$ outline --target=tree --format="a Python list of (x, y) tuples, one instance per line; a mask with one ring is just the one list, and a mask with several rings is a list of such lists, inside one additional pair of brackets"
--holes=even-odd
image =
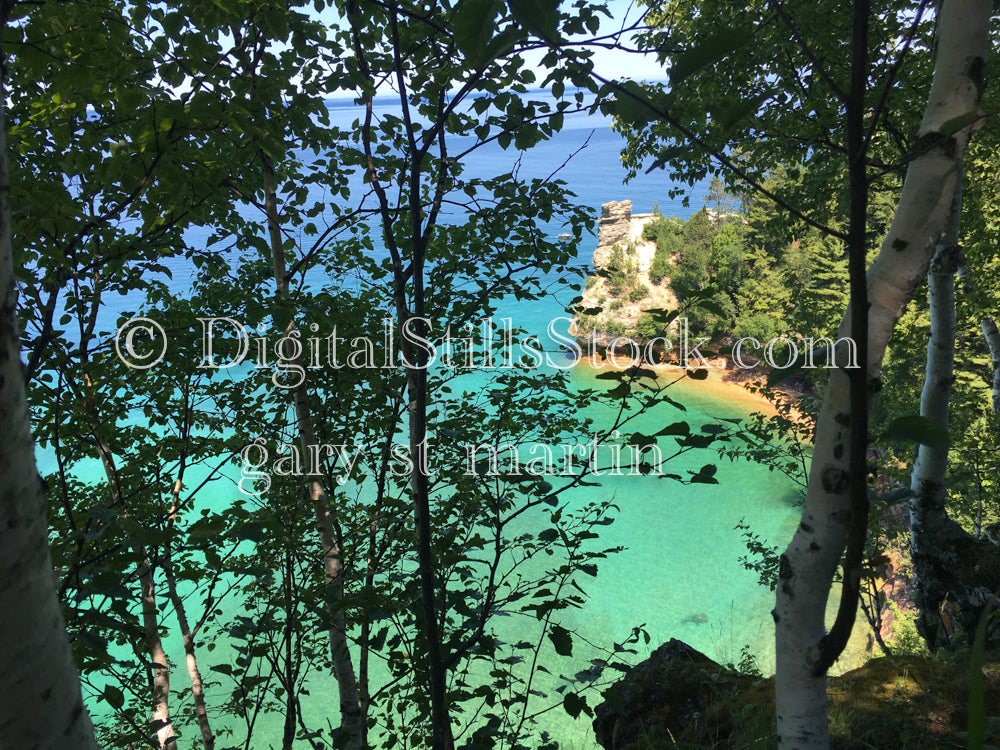
[[(778, 625), (778, 705), (780, 737), (789, 746), (827, 746), (824, 673), (830, 662), (827, 637), (823, 632), (823, 611), (833, 569), (845, 544), (858, 544), (847, 539), (848, 529), (862, 511), (848, 496), (848, 482), (863, 480), (864, 464), (844, 460), (859, 447), (858, 413), (846, 373), (833, 371), (818, 420), (810, 481), (801, 523), (782, 560), (775, 618)], [(863, 372), (863, 400), (868, 401), (867, 384), (878, 379), (879, 365), (896, 319), (922, 279), (947, 217), (969, 128), (948, 134), (949, 121), (975, 111), (982, 91), (990, 7), (985, 3), (949, 2), (943, 6), (938, 22), (938, 41), (934, 80), (918, 137), (935, 139), (925, 152), (911, 159), (892, 227), (868, 276), (868, 335), (859, 339), (868, 350), (868, 366)], [(857, 562), (849, 558), (845, 566), (845, 577), (858, 576)], [(866, 304), (864, 295), (859, 298), (852, 283), (852, 308)], [(852, 428), (849, 439), (840, 426), (846, 417)], [(839, 333), (845, 336), (849, 332), (845, 321)], [(852, 211), (852, 221), (858, 222), (858, 213)], [(857, 328), (852, 326), (849, 331), (857, 337)]]
[[(79, 677), (73, 661), (58, 601), (48, 547), (44, 489), (36, 467), (23, 379), (11, 232), (10, 183), (7, 161), (6, 112), (7, 84), (5, 71), (0, 82), (0, 213), (0, 335), (0, 419), (6, 427), (0, 446), (0, 607), (8, 614), (0, 620), (0, 640), (4, 645), (3, 667), (0, 671), (0, 744), (5, 747), (53, 747), (67, 743), (80, 748), (97, 748), (89, 716), (83, 705)], [(14, 3), (0, 2), (0, 24), (5, 31)], [(6, 69), (6, 56), (0, 48), (0, 57)]]
[[(303, 389), (291, 384), (304, 360), (271, 347), (263, 332), (253, 343), (278, 359), (231, 380), (199, 363), (198, 345), (175, 333), (200, 329), (199, 318), (230, 316), (262, 331), (271, 324), (290, 348), (316, 326), (357, 333), (421, 331), (440, 347), (448, 330), (490, 315), (504, 296), (530, 300), (554, 279), (572, 278), (573, 245), (552, 241), (544, 225), (563, 215), (578, 241), (587, 218), (556, 179), (524, 179), (514, 170), (487, 179), (462, 176), (469, 149), (496, 143), (522, 152), (559, 128), (565, 115), (584, 108), (583, 95), (559, 96), (555, 107), (526, 94), (535, 77), (521, 55), (534, 48), (546, 50), (553, 88), (587, 81), (584, 63), (564, 66), (545, 37), (555, 27), (576, 34), (596, 27), (595, 10), (550, 16), (489, 4), (496, 26), (484, 40), (480, 3), (431, 8), (351, 2), (338, 7), (345, 25), (329, 30), (293, 5), (265, 2), (176, 6), (108, 3), (34, 5), (16, 26), (16, 160), (29, 372), (39, 432), (55, 455), (53, 543), (59, 548), (60, 591), (91, 696), (111, 709), (100, 730), (105, 744), (169, 746), (195, 721), (207, 747), (218, 731), (207, 719), (219, 705), (252, 736), (263, 714), (278, 715), (286, 748), (301, 738), (357, 746), (401, 738), (447, 746), (452, 726), (483, 744), (526, 737), (537, 714), (534, 663), (545, 647), (570, 655), (574, 636), (559, 624), (559, 610), (582, 603), (579, 583), (607, 553), (593, 542), (613, 507), (605, 499), (573, 508), (559, 496), (584, 481), (581, 475), (555, 485), (524, 472), (472, 475), (464, 444), (490, 448), (580, 434), (589, 423), (573, 415), (600, 394), (571, 392), (564, 374), (535, 374), (529, 361), (458, 394), (453, 372), (421, 369), (429, 353), (406, 339), (406, 369), (396, 372), (351, 351), (352, 366), (311, 367)], [(254, 434), (286, 444), (359, 444), (359, 465), (336, 455), (310, 478), (253, 472)], [(171, 345), (162, 370), (130, 371), (113, 353), (114, 328), (136, 311), (170, 327)], [(337, 659), (341, 705), (311, 718), (299, 695), (308, 672), (326, 672)], [(358, 96), (362, 124), (348, 132), (331, 127), (323, 96), (340, 86)], [(538, 637), (508, 643), (495, 634), (491, 618), (508, 611), (530, 617)], [(627, 414), (643, 374), (621, 375), (608, 395)], [(596, 666), (560, 702), (574, 714), (590, 710), (581, 694), (602, 679)], [(402, 117), (375, 113), (374, 92), (388, 80), (395, 85)], [(180, 633), (191, 693), (175, 678), (168, 634)], [(102, 460), (104, 478), (85, 484), (72, 475), (93, 456)], [(182, 259), (195, 267), (190, 291), (170, 278), (171, 262)], [(618, 670), (625, 642), (595, 654)], [(307, 509), (325, 525), (318, 553)], [(344, 661), (357, 655), (357, 684), (351, 687)], [(337, 474), (363, 464), (370, 481)], [(114, 292), (130, 300), (108, 320)], [(399, 446), (409, 447), (410, 469), (400, 471)], [(537, 535), (524, 532), (527, 517), (546, 525)], [(242, 613), (222, 621), (225, 597)], [(250, 475), (233, 478), (234, 456)], [(31, 115), (40, 108), (50, 116), (37, 126)], [(266, 499), (241, 496), (267, 486)], [(369, 662), (385, 664), (384, 682)], [(486, 353), (503, 356), (496, 340)], [(459, 716), (456, 704), (477, 706)]]
[[(827, 747), (825, 672), (842, 648), (853, 622), (867, 526), (867, 410), (871, 384), (879, 382), (880, 366), (892, 327), (925, 273), (944, 223), (965, 145), (984, 85), (990, 3), (946, 1), (938, 15), (934, 77), (912, 153), (905, 158), (907, 175), (889, 232), (865, 282), (869, 169), (878, 165), (893, 139), (874, 138), (879, 131), (894, 136), (893, 88), (919, 26), (888, 8), (873, 15), (867, 3), (855, 3), (849, 31), (819, 29), (815, 37), (804, 37), (805, 19), (776, 4), (754, 30), (740, 23), (740, 33), (727, 35), (709, 52), (710, 32), (722, 33), (727, 15), (716, 18), (703, 3), (697, 16), (679, 14), (678, 29), (668, 26), (655, 37), (661, 47), (675, 53), (671, 93), (644, 93), (637, 87), (620, 87), (618, 115), (626, 128), (645, 122), (652, 110), (662, 117), (661, 124), (633, 140), (634, 153), (650, 153), (685, 177), (705, 173), (707, 152), (735, 178), (772, 197), (809, 224), (824, 229), (826, 213), (817, 190), (792, 207), (782, 195), (762, 187), (760, 176), (765, 160), (782, 152), (782, 161), (790, 161), (782, 139), (764, 139), (759, 149), (740, 139), (752, 128), (793, 134), (803, 148), (825, 143), (810, 160), (810, 182), (838, 163), (848, 178), (846, 235), (827, 226), (824, 230), (848, 244), (852, 302), (838, 335), (859, 341), (860, 367), (855, 373), (833, 370), (823, 398), (802, 521), (781, 560), (776, 608), (778, 723), (782, 747)], [(823, 616), (832, 578), (846, 546), (845, 589), (838, 619), (830, 633), (825, 633)], [(751, 35), (758, 50), (765, 27), (774, 45), (789, 50), (787, 57), (775, 56), (773, 66), (746, 65)], [(672, 34), (686, 24), (708, 26), (704, 36), (679, 55)], [(702, 148), (697, 156), (658, 146), (663, 133), (679, 142), (687, 138)], [(829, 45), (838, 36), (852, 39), (852, 53), (846, 65), (838, 62)], [(904, 40), (900, 53), (869, 59), (892, 28), (887, 39)], [(737, 140), (747, 151), (738, 162), (724, 154), (725, 146)], [(836, 127), (844, 140), (831, 144), (821, 131)], [(715, 101), (707, 119), (694, 112), (704, 100)], [(817, 115), (797, 119), (790, 101)], [(916, 101), (902, 85), (903, 112)], [(803, 72), (816, 86), (802, 87)], [(731, 104), (737, 95), (747, 104)], [(708, 78), (700, 71), (715, 67)]]
[[(388, 254), (385, 264), (405, 371), (409, 454), (414, 466), (408, 477), (419, 580), (417, 678), (426, 685), (433, 748), (454, 748), (452, 702), (447, 689), (448, 675), (486, 640), (487, 613), (499, 604), (499, 566), (510, 520), (547, 499), (552, 485), (537, 482), (518, 507), (507, 507), (505, 492), (476, 484), (469, 498), (482, 497), (485, 514), (464, 503), (463, 528), (473, 519), (494, 537), (495, 550), (478, 612), (463, 611), (445, 598), (453, 549), (438, 545), (454, 511), (435, 496), (430, 446), (435, 429), (466, 435), (465, 445), (479, 445), (486, 436), (466, 427), (436, 425), (430, 402), (445, 384), (429, 370), (429, 351), (403, 334), (412, 329), (420, 340), (437, 337), (457, 321), (481, 320), (495, 310), (496, 301), (508, 293), (525, 300), (540, 296), (543, 274), (565, 271), (570, 249), (548, 241), (539, 225), (570, 209), (562, 185), (504, 175), (492, 180), (463, 180), (460, 160), (490, 142), (524, 151), (557, 130), (574, 103), (562, 99), (553, 111), (548, 104), (515, 96), (536, 80), (520, 53), (534, 46), (553, 44), (560, 33), (595, 27), (595, 9), (581, 5), (574, 14), (560, 14), (553, 3), (509, 12), (500, 2), (458, 5), (450, 14), (348, 1), (343, 10), (349, 24), (350, 67), (358, 71), (357, 90), (365, 109), (355, 156), (377, 197), (379, 224)], [(376, 121), (373, 104), (374, 93), (382, 80), (392, 80), (402, 116)], [(490, 421), (497, 434), (519, 429), (516, 417), (503, 411)], [(526, 372), (503, 383), (503, 393), (533, 392)], [(464, 221), (445, 223), (441, 209), (450, 203), (464, 208)], [(553, 69), (548, 78), (562, 89), (568, 71), (555, 68), (552, 52), (542, 62)], [(581, 234), (580, 214), (573, 210), (571, 224), (577, 238)], [(453, 476), (456, 457), (445, 458), (446, 476)], [(499, 405), (501, 398), (494, 389), (489, 397)], [(582, 73), (570, 68), (569, 77), (579, 79)], [(474, 256), (474, 273), (467, 266)]]

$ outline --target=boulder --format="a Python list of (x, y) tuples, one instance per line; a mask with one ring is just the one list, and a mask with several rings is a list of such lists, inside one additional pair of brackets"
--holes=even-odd
[(623, 750), (634, 747), (654, 747), (661, 740), (669, 744), (671, 736), (676, 741), (704, 736), (705, 732), (714, 737), (729, 736), (728, 701), (719, 699), (731, 696), (754, 685), (755, 679), (723, 667), (681, 640), (672, 639), (656, 649), (647, 660), (641, 662), (605, 693), (605, 702), (596, 706), (593, 726), (597, 741), (606, 750)]

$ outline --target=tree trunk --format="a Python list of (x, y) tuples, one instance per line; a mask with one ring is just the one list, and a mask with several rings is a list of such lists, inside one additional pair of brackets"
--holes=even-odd
[(10, 186), (6, 155), (6, 133), (3, 111), (6, 89), (0, 85), (0, 296), (0, 425), (4, 425), (0, 439), (0, 613), (0, 642), (3, 646), (0, 685), (0, 748), (74, 748), (97, 750), (93, 727), (83, 704), (79, 676), (73, 660), (59, 603), (47, 539), (48, 531), (42, 482), (36, 469), (20, 355), (20, 337), (17, 324), (10, 214)]
[[(950, 633), (944, 632), (939, 612), (956, 580), (953, 554), (947, 542), (955, 533), (945, 507), (948, 445), (928, 445), (920, 444), (910, 480), (914, 494), (910, 501), (911, 551), (915, 574), (914, 599), (919, 611), (917, 626), (932, 652), (944, 642)], [(949, 410), (954, 372), (954, 351), (956, 328), (954, 276), (958, 265), (962, 186), (961, 178), (956, 185), (947, 224), (931, 264), (928, 280), (930, 323), (925, 380), (921, 396), (920, 414), (947, 432), (949, 424)]]
[(185, 652), (186, 664), (192, 687), (192, 695), (194, 703), (196, 720), (200, 730), (205, 750), (214, 750), (214, 735), (208, 718), (204, 690), (204, 685), (197, 659), (195, 648), (195, 633), (191, 630), (183, 602), (177, 592), (176, 581), (170, 566), (171, 562), (167, 560), (164, 566), (164, 575), (167, 582), (169, 598), (177, 616), (179, 629), (182, 637)]
[[(347, 750), (359, 750), (367, 745), (367, 723), (360, 706), (357, 680), (349, 647), (346, 619), (342, 602), (344, 591), (344, 575), (341, 540), (336, 532), (335, 513), (331, 502), (321, 482), (312, 479), (309, 483), (309, 491), (315, 516), (323, 557), (326, 606), (329, 618), (329, 636), (331, 652), (339, 693), (342, 729), (347, 733)], [(283, 298), (290, 298), (288, 280), (276, 200), (275, 167), (270, 157), (262, 154), (263, 177), (266, 211), (275, 279), (278, 293)], [(316, 441), (308, 401), (308, 390), (304, 381), (293, 390), (298, 431), (303, 455), (307, 457)], [(302, 364), (298, 357), (293, 364)], [(289, 323), (289, 332), (294, 324)]]
[[(144, 645), (148, 661), (147, 668), (151, 676), (151, 719), (161, 750), (176, 750), (176, 736), (171, 723), (169, 708), (169, 695), (170, 675), (168, 661), (162, 644), (152, 560), (145, 546), (132, 539), (131, 546), (137, 565), (137, 576), (140, 586), (140, 605)], [(85, 405), (93, 420), (93, 436), (116, 506), (121, 508), (122, 518), (129, 518), (131, 514), (127, 498), (119, 482), (118, 473), (111, 447), (101, 432), (102, 423), (99, 412), (89, 397), (85, 396)], [(84, 378), (86, 387), (90, 388), (91, 378), (85, 373)]]
[[(948, 121), (976, 110), (983, 89), (991, 3), (987, 0), (945, 0), (938, 15), (937, 46), (933, 83), (917, 141), (924, 147), (912, 158), (891, 228), (868, 275), (868, 340), (857, 344), (868, 348), (867, 383), (877, 388), (886, 345), (902, 310), (925, 275), (946, 220), (970, 128), (943, 136), (940, 131)], [(800, 525), (781, 559), (776, 606), (777, 716), (779, 741), (781, 748), (828, 748), (829, 738), (826, 709), (826, 679), (822, 656), (825, 608), (835, 570), (843, 552), (852, 515), (849, 488), (850, 427), (852, 419), (849, 379), (844, 369), (832, 370), (818, 420), (809, 484)], [(837, 336), (849, 336), (850, 309)], [(847, 361), (841, 351), (838, 363)]]
[[(947, 487), (948, 445), (919, 445), (911, 481), (913, 496), (910, 501), (911, 549), (915, 576), (914, 599), (919, 611), (917, 627), (932, 652), (948, 646), (950, 637), (961, 627), (970, 643), (995, 586), (1000, 565), (1000, 548), (967, 532), (947, 515)], [(956, 186), (948, 223), (932, 262), (928, 280), (928, 289), (931, 325), (925, 381), (921, 399), (921, 415), (947, 431), (949, 424), (949, 406), (954, 376), (954, 352), (956, 329), (954, 277), (960, 262), (959, 236), (962, 186), (961, 179)], [(984, 318), (984, 334), (988, 327)]]
[(1000, 335), (993, 317), (984, 317), (981, 321), (981, 326), (986, 343), (990, 352), (992, 369), (992, 407), (994, 416), (1000, 414)]
[[(173, 568), (172, 549), (169, 541), (164, 545), (163, 566), (164, 577), (167, 584), (168, 595), (175, 612), (184, 647), (187, 668), (192, 687), (192, 694), (195, 710), (195, 715), (202, 737), (204, 750), (214, 750), (215, 740), (208, 716), (204, 691), (204, 685), (197, 659), (195, 647), (196, 632), (191, 629), (183, 601), (178, 592)], [(182, 485), (183, 465), (174, 486), (173, 501), (170, 518), (174, 519), (180, 504), (180, 493)]]
[(168, 663), (159, 630), (158, 613), (156, 602), (155, 584), (150, 561), (144, 558), (139, 567), (139, 577), (141, 593), (141, 608), (144, 638), (146, 650), (150, 663), (149, 667), (152, 672), (152, 718), (160, 749), (165, 750), (177, 750), (176, 735), (173, 729), (169, 709), (169, 698), (170, 676)]

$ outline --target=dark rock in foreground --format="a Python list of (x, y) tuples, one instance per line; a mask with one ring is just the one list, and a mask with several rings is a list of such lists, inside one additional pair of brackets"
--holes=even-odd
[[(722, 666), (685, 643), (672, 639), (658, 648), (604, 694), (605, 702), (597, 706), (593, 726), (598, 743), (606, 750), (651, 750), (655, 748), (776, 748), (773, 678), (762, 679)], [(986, 664), (973, 665), (967, 652), (940, 658), (908, 654), (872, 659), (863, 666), (829, 680), (828, 693), (832, 750), (873, 749), (877, 750), (966, 748), (970, 706), (982, 701), (973, 714), (981, 716), (984, 746), (1000, 746), (1000, 665), (995, 654), (987, 654)], [(981, 696), (969, 696), (970, 673), (975, 668), (981, 672)]]
[(672, 639), (656, 649), (647, 660), (641, 663), (605, 693), (605, 702), (597, 706), (593, 724), (598, 743), (607, 750), (624, 750), (631, 747), (640, 748), (662, 746), (670, 747), (670, 743), (707, 735), (724, 740), (731, 734), (732, 714), (726, 704), (740, 692), (750, 690), (759, 680), (721, 666), (705, 655), (682, 641)]

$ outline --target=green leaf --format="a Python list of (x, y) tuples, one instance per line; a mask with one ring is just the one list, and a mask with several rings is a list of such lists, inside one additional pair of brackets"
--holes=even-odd
[(892, 420), (880, 438), (890, 440), (899, 440), (924, 444), (930, 446), (948, 445), (950, 441), (948, 432), (932, 421), (919, 415), (908, 415)]
[(572, 656), (572, 637), (569, 631), (559, 625), (553, 625), (552, 629), (548, 635), (554, 646), (557, 654), (564, 656)]
[(626, 398), (630, 394), (630, 390), (627, 384), (622, 383), (615, 388), (609, 391), (605, 395), (606, 397), (614, 400)]
[(107, 685), (102, 694), (104, 700), (115, 709), (121, 709), (125, 701), (122, 691), (118, 688), (111, 685)]
[(757, 112), (761, 104), (766, 97), (762, 95), (751, 97), (725, 100), (717, 106), (709, 108), (712, 117), (722, 128), (724, 132), (728, 133), (744, 118)]
[(666, 326), (673, 322), (679, 315), (680, 310), (673, 310), (657, 309), (646, 311), (650, 314), (654, 321), (663, 326)]
[(725, 319), (729, 317), (726, 311), (714, 300), (701, 300), (697, 302), (697, 307)]
[(216, 537), (226, 529), (227, 524), (224, 517), (217, 515), (213, 515), (201, 519), (192, 525), (189, 531), (190, 538), (193, 540), (202, 540)]
[(574, 719), (578, 717), (581, 711), (589, 716), (593, 716), (591, 710), (588, 706), (584, 698), (575, 693), (568, 693), (564, 696), (563, 705), (565, 710)]
[(456, 44), (466, 58), (476, 63), (485, 62), (486, 51), (496, 26), (494, 20), (499, 8), (499, 3), (495, 0), (463, 0), (454, 11), (451, 26)]
[(687, 376), (694, 380), (706, 380), (708, 377), (708, 370), (701, 368), (693, 370), (685, 370)]
[(621, 716), (625, 716), (625, 709), (623, 700), (619, 692), (614, 688), (610, 688), (602, 694), (605, 701), (611, 708), (614, 713)]
[(545, 542), (552, 542), (559, 538), (559, 533), (557, 529), (550, 528), (542, 531), (538, 534), (538, 540)]
[(656, 372), (647, 368), (637, 367), (630, 367), (625, 372), (625, 374), (633, 378), (642, 378), (644, 377), (656, 380), (657, 376)]
[(627, 444), (643, 447), (656, 444), (656, 440), (655, 436), (649, 436), (639, 432), (638, 432), (631, 435)]
[(727, 29), (710, 36), (694, 47), (682, 53), (672, 61), (669, 77), (672, 86), (704, 68), (721, 60), (750, 42), (754, 35), (754, 27), (737, 27)]
[(709, 464), (702, 467), (697, 474), (693, 474), (690, 481), (693, 483), (718, 484), (718, 480), (714, 478), (718, 468), (714, 465)]
[(987, 605), (981, 614), (976, 630), (972, 652), (970, 656), (970, 674), (968, 708), (968, 748), (984, 748), (986, 736), (986, 709), (983, 679), (983, 669), (987, 627), (989, 622), (989, 617), (995, 605), (995, 600), (990, 598)]
[(650, 93), (633, 81), (626, 81), (616, 93), (613, 101), (606, 106), (609, 112), (627, 125), (641, 126), (659, 118), (658, 109), (661, 109)]
[(661, 394), (660, 398), (663, 402), (667, 403), (681, 411), (686, 411), (686, 406), (665, 394)]
[(686, 422), (679, 421), (666, 426), (654, 434), (657, 436), (682, 435), (686, 435), (690, 434), (690, 425)]
[(558, 29), (559, 15), (558, 8), (559, 4), (558, 0), (508, 0), (508, 5), (513, 15), (525, 28), (551, 45), (557, 45), (562, 41)]

